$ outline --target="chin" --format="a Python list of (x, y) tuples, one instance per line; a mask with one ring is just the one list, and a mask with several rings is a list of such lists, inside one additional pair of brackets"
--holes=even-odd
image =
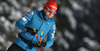
[(52, 17), (47, 16), (50, 18)]

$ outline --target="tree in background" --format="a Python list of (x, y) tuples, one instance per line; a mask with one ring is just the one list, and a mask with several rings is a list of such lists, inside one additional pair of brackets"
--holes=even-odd
[[(98, 0), (55, 0), (58, 4), (58, 8), (56, 16), (55, 17), (57, 18), (54, 18), (57, 23), (56, 22), (57, 26), (57, 29), (55, 37), (55, 41), (54, 45), (50, 48), (47, 49), (43, 48), (43, 51), (100, 51), (100, 42), (99, 38), (100, 34), (99, 35), (100, 31), (100, 26), (98, 25), (100, 25), (99, 21), (100, 17), (99, 10), (100, 12), (100, 1)], [(40, 10), (42, 9), (44, 4), (47, 0), (0, 0), (0, 51), (5, 51), (8, 46), (11, 45), (16, 36), (19, 31), (15, 28), (15, 22), (25, 14), (22, 13), (25, 13), (31, 10), (32, 9), (36, 9)]]

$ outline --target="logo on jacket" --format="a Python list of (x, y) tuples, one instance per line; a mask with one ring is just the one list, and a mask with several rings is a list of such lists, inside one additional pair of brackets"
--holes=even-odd
[(54, 38), (54, 34), (53, 33), (51, 38)]
[(53, 33), (55, 33), (56, 29), (56, 25), (54, 25), (53, 28)]
[(26, 18), (24, 17), (20, 18), (24, 21), (26, 21)]
[(35, 13), (31, 11), (29, 12), (33, 15)]

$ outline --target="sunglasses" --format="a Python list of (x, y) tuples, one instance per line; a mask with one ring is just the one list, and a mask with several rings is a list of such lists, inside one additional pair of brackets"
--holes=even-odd
[(46, 7), (49, 12), (50, 13), (54, 15), (56, 14), (55, 10), (52, 9), (52, 11), (47, 7)]
[(53, 16), (54, 14), (55, 16), (56, 12), (49, 10), (48, 9), (49, 13), (51, 13)]

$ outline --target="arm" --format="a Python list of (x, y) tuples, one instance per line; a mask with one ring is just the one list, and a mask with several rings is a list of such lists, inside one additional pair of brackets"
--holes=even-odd
[(32, 17), (34, 13), (34, 11), (31, 11), (29, 12), (24, 16), (16, 22), (15, 27), (21, 30), (22, 31), (23, 31), (26, 23), (31, 20)]
[(46, 48), (47, 48), (53, 45), (54, 40), (54, 36), (56, 28), (55, 24), (54, 24), (50, 31), (49, 31), (47, 35), (47, 38), (46, 45), (47, 43)]

